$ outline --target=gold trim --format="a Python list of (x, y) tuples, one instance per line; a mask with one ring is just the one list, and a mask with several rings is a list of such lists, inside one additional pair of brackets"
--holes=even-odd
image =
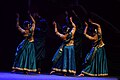
[(21, 71), (25, 70), (31, 72), (36, 72), (38, 70), (36, 69), (30, 69), (24, 68), (12, 67), (12, 69), (23, 70)]
[(72, 70), (68, 70), (70, 73), (74, 73), (75, 75), (76, 71)]
[(99, 48), (104, 46), (106, 44), (103, 43), (101, 44), (99, 44), (98, 47)]
[(108, 76), (108, 74), (91, 74), (83, 71), (81, 72), (90, 76)]
[(63, 69), (62, 72), (67, 72), (67, 70), (65, 69)]
[[(67, 72), (67, 70), (65, 69), (62, 70), (57, 68), (51, 68), (55, 71), (62, 72)], [(76, 71), (74, 70), (68, 70), (69, 73), (74, 73), (75, 75)]]
[(51, 68), (55, 71), (63, 71), (61, 69), (55, 68)]

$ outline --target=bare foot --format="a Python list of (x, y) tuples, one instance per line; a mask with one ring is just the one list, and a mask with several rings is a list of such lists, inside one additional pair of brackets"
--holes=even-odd
[(82, 74), (77, 75), (80, 76), (84, 76), (84, 74), (80, 73)]
[(39, 74), (42, 72), (38, 71), (38, 75)]
[(50, 74), (55, 73), (55, 71), (51, 71)]
[(41, 72), (40, 73), (41, 69), (42, 68), (38, 68), (37, 73), (40, 74)]
[(13, 70), (10, 72), (15, 72), (17, 70)]
[(64, 76), (67, 76), (66, 72), (65, 74), (64, 72)]
[(72, 74), (75, 76), (76, 76), (76, 73)]
[(23, 73), (28, 75), (29, 73), (30, 72), (26, 71)]

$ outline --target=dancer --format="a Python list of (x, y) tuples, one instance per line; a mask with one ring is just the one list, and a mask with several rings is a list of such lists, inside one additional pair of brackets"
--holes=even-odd
[(93, 41), (92, 47), (90, 51), (87, 55), (85, 59), (84, 66), (85, 66), (80, 75), (78, 76), (85, 76), (83, 75), (94, 76), (108, 76), (108, 72), (107, 63), (106, 54), (104, 46), (105, 45), (102, 40), (102, 35), (101, 26), (98, 24), (91, 21), (93, 20), (89, 19), (89, 22), (93, 25), (97, 26), (97, 28), (96, 28), (92, 26), (94, 28), (93, 30), (95, 31), (92, 31), (92, 35), (87, 34), (88, 28), (88, 24), (89, 23), (85, 22), (86, 28), (85, 26), (84, 34), (88, 39)]
[(71, 30), (68, 26), (63, 26), (63, 34), (59, 33), (59, 31), (57, 29), (57, 25), (55, 21), (54, 20), (53, 24), (55, 27), (55, 31), (56, 35), (58, 35), (63, 41), (62, 45), (60, 47), (55, 54), (52, 60), (53, 64), (52, 70), (50, 74), (54, 73), (55, 72), (63, 72), (65, 76), (67, 72), (68, 73), (71, 73), (75, 75), (76, 73), (76, 65), (75, 58), (74, 43), (74, 36), (76, 29), (76, 25), (73, 23), (72, 18), (73, 17), (70, 17), (70, 21), (72, 25), (72, 26)]
[(46, 19), (45, 19), (40, 16), (39, 15), (38, 13), (34, 13), (34, 17), (36, 18), (36, 26), (34, 36), (35, 42), (35, 46), (36, 58), (36, 62), (37, 66), (36, 64), (37, 68), (37, 73), (40, 74), (41, 73), (41, 69), (43, 66), (41, 65), (43, 65), (46, 52), (46, 45), (45, 47), (46, 42), (46, 38), (47, 34), (46, 36), (48, 29), (48, 27)]
[(16, 51), (14, 63), (12, 68), (14, 72), (15, 71), (18, 70), (26, 72), (24, 73), (32, 72), (36, 72), (36, 64), (35, 53), (34, 42), (34, 38), (33, 38), (35, 26), (35, 21), (33, 17), (32, 17), (30, 13), (29, 15), (32, 21), (32, 22), (31, 26), (29, 21), (24, 21), (24, 30), (23, 28), (19, 26), (19, 14), (17, 14), (17, 22), (16, 26), (21, 33), (22, 33), (25, 38), (18, 46)]

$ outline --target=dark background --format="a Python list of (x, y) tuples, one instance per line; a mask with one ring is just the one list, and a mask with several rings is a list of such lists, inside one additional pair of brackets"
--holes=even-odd
[[(11, 69), (14, 59), (15, 51), (17, 46), (22, 40), (23, 39), (22, 36), (17, 30), (15, 26), (16, 24), (16, 12), (19, 12), (22, 19), (21, 20), (27, 19), (26, 18), (28, 8), (29, 10), (30, 8), (31, 12), (39, 12), (41, 16), (42, 16), (47, 19), (48, 22), (51, 23), (53, 19), (55, 19), (62, 23), (63, 15), (65, 10), (74, 8), (75, 9), (77, 14), (81, 14), (83, 15), (79, 17), (83, 19), (85, 18), (85, 15), (82, 13), (91, 13), (101, 24), (103, 32), (103, 38), (106, 45), (105, 45), (107, 56), (108, 62), (109, 74), (112, 76), (119, 76), (120, 74), (120, 31), (120, 0), (31, 0), (29, 5), (28, 1), (29, 2), (28, 0), (18, 0), (14, 1), (8, 0), (4, 0), (4, 1), (0, 3), (0, 46), (0, 70), (3, 71), (11, 71)], [(52, 26), (49, 26), (49, 35), (47, 43), (48, 43), (48, 47), (47, 51), (48, 51), (46, 58), (46, 62), (45, 63), (47, 67), (46, 66), (46, 70), (50, 70), (51, 66), (49, 65), (51, 65), (50, 61), (58, 46), (59, 42), (55, 35), (52, 29)]]

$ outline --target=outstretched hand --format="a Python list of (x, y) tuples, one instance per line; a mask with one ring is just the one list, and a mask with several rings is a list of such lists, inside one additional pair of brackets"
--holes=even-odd
[(93, 23), (93, 22), (89, 17), (88, 21), (91, 23)]
[(72, 22), (72, 17), (70, 17), (70, 22)]
[(88, 26), (88, 24), (85, 20), (85, 24), (87, 28)]
[(54, 20), (53, 23), (54, 27), (56, 24), (56, 22)]
[(68, 12), (66, 11), (65, 10), (65, 15), (68, 16)]
[(35, 17), (39, 17), (39, 13), (33, 13), (34, 18)]

